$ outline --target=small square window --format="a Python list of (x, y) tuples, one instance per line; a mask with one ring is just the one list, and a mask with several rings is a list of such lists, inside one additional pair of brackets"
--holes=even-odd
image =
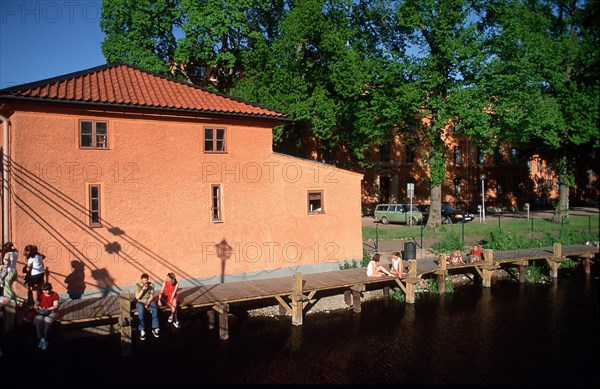
[(80, 148), (99, 149), (108, 149), (108, 130), (107, 123), (103, 122), (83, 120), (79, 122), (79, 142)]
[(308, 214), (315, 214), (324, 213), (323, 192), (321, 191), (308, 191)]
[(204, 128), (204, 152), (226, 152), (226, 130), (223, 128)]

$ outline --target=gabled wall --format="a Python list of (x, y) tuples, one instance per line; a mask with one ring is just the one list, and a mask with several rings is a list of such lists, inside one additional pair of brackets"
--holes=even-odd
[[(26, 244), (36, 244), (45, 256), (50, 279), (56, 291), (77, 294), (77, 289), (113, 291), (138, 281), (141, 273), (146, 272), (156, 281), (162, 281), (167, 271), (173, 271), (181, 281), (208, 283), (239, 279), (290, 274), (300, 268), (306, 271), (337, 269), (337, 261), (362, 258), (360, 186), (362, 175), (338, 169), (332, 166), (272, 153), (272, 122), (256, 120), (204, 118), (123, 112), (21, 106), (10, 117), (10, 149), (11, 161), (10, 184), (10, 238), (21, 253)], [(108, 121), (110, 150), (85, 150), (78, 147), (78, 124), (80, 119)], [(203, 126), (218, 126), (227, 128), (227, 154), (206, 154), (202, 148)], [(89, 184), (100, 185), (102, 227), (90, 228), (88, 190)], [(222, 185), (222, 222), (213, 222), (211, 208), (211, 185)], [(324, 213), (308, 214), (308, 190), (323, 192)]]

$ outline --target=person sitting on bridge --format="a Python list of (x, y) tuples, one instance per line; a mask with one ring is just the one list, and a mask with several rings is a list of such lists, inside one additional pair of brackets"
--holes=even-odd
[(144, 312), (145, 310), (149, 310), (151, 314), (151, 319), (152, 333), (154, 337), (159, 338), (159, 332), (158, 309), (154, 299), (154, 288), (153, 283), (149, 281), (149, 276), (146, 272), (141, 275), (141, 282), (136, 284), (135, 289), (136, 308), (138, 313), (139, 323), (140, 339), (145, 341), (146, 331), (145, 333)]
[(450, 257), (449, 262), (450, 265), (455, 265), (464, 264), (464, 262), (462, 258), (462, 252), (459, 250), (457, 250), (453, 252)]
[(42, 350), (46, 350), (48, 346), (48, 341), (47, 341), (49, 330), (53, 323), (59, 316), (58, 307), (59, 309), (59, 297), (58, 293), (54, 292), (51, 283), (45, 283), (41, 287), (42, 291), (34, 305), (35, 312), (34, 323), (39, 341), (38, 347)]
[(397, 251), (392, 254), (392, 261), (390, 271), (392, 274), (401, 277), (403, 277), (406, 273), (404, 269), (403, 263), (401, 258), (400, 257), (400, 253)]
[(481, 248), (476, 244), (474, 245), (473, 245), (471, 250), (470, 252), (471, 258), (471, 262), (479, 261), (483, 259), (483, 252)]
[(169, 317), (168, 322), (173, 324), (176, 328), (180, 328), (180, 324), (177, 318), (177, 308), (179, 303), (179, 299), (178, 290), (179, 285), (174, 273), (169, 272), (163, 284), (159, 294), (157, 302), (158, 306), (164, 305), (170, 308), (171, 314)]
[(379, 253), (375, 253), (372, 258), (367, 267), (367, 276), (372, 277), (381, 277), (384, 275), (393, 276), (390, 272), (383, 267), (384, 266), (379, 265), (380, 255)]

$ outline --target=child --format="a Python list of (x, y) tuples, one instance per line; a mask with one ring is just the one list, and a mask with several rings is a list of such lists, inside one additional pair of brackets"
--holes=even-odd
[(168, 320), (168, 322), (173, 324), (176, 328), (180, 328), (180, 324), (177, 318), (177, 308), (179, 300), (178, 291), (178, 282), (173, 272), (169, 272), (159, 294), (158, 302), (158, 306), (162, 306), (163, 304), (170, 307), (171, 311), (171, 314)]
[(393, 253), (392, 262), (390, 272), (394, 275), (401, 277), (405, 275), (405, 273), (403, 265), (402, 260), (400, 257), (400, 253), (396, 251), (396, 252)]
[(367, 267), (367, 276), (372, 277), (382, 277), (383, 275), (387, 275), (393, 277), (393, 275), (381, 265), (379, 265), (380, 255), (379, 253), (375, 253), (372, 258)]
[(472, 248), (470, 252), (471, 256), (471, 262), (473, 262), (478, 261), (483, 259), (483, 252), (479, 247), (479, 246), (475, 244)]

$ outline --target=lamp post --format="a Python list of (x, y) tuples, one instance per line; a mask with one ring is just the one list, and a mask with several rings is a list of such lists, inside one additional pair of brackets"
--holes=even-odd
[(484, 175), (486, 174), (481, 174), (479, 178), (480, 178), (481, 182), (481, 193), (482, 207), (482, 211), (483, 221), (485, 224), (485, 184), (484, 184), (486, 176)]

